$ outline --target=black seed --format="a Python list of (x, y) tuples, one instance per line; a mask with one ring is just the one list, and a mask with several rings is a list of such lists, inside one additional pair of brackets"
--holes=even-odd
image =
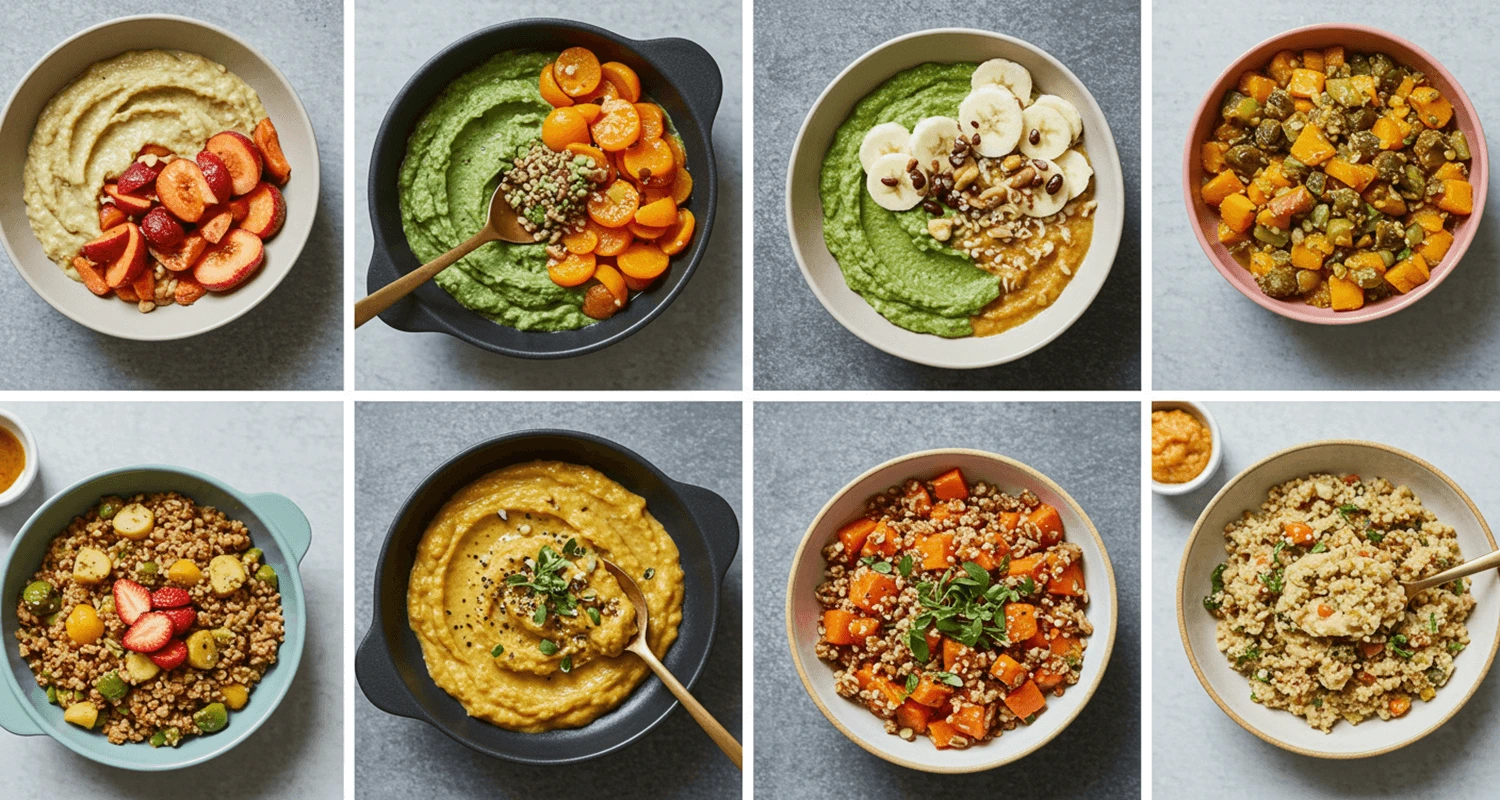
[(1028, 140), (1031, 144), (1036, 145), (1040, 143), (1040, 132), (1036, 129), (1032, 129), (1029, 134)]
[(1062, 188), (1063, 182), (1063, 178), (1060, 174), (1056, 174), (1046, 183), (1046, 189), (1049, 194), (1055, 194)]
[(910, 174), (911, 181), (914, 188), (920, 191), (926, 184), (926, 180), (920, 171), (913, 170)]
[(906, 171), (910, 172), (914, 171), (917, 167), (919, 162), (915, 158), (911, 158), (908, 162), (906, 166)]
[(923, 209), (933, 216), (938, 216), (942, 214), (942, 208), (940, 204), (934, 200), (928, 199), (923, 202), (922, 205)]
[(1049, 170), (1049, 166), (1047, 161), (1039, 159), (1034, 159), (1033, 164), (1037, 169), (1044, 172)]
[(895, 178), (891, 177), (885, 177), (881, 179), (881, 183), (889, 187), (894, 187), (899, 184), (899, 180)]
[(972, 135), (972, 144), (977, 147), (980, 143), (980, 136), (977, 132)]

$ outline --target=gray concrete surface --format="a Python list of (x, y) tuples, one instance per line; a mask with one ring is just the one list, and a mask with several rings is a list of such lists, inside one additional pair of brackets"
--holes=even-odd
[[(1493, 756), (1500, 744), (1493, 720), (1500, 709), (1500, 685), (1491, 674), (1465, 706), (1439, 730), (1402, 750), (1374, 758), (1346, 761), (1316, 759), (1284, 751), (1252, 735), (1219, 710), (1192, 672), (1178, 632), (1175, 603), (1177, 573), (1186, 543), (1197, 517), (1220, 488), (1241, 471), (1272, 452), (1308, 441), (1333, 438), (1373, 439), (1426, 459), (1460, 485), (1492, 523), (1500, 506), (1500, 486), (1493, 480), (1500, 462), (1488, 444), (1500, 436), (1500, 403), (1422, 403), (1418, 413), (1410, 413), (1411, 404), (1251, 403), (1207, 403), (1221, 429), (1224, 456), (1220, 472), (1202, 488), (1189, 495), (1170, 498), (1152, 495), (1152, 631), (1152, 770), (1154, 794), (1159, 798), (1274, 798), (1426, 797), (1457, 798), (1493, 797), (1500, 778), (1500, 763)], [(1402, 424), (1373, 430), (1367, 420), (1401, 414)]]
[(742, 137), (741, 6), (737, 0), (665, 0), (648, 8), (621, 2), (600, 3), (565, 0), (449, 0), (438, 6), (394, 0), (358, 0), (356, 18), (356, 238), (355, 276), (359, 296), (366, 294), (366, 275), (373, 246), (367, 201), (368, 167), (378, 128), (398, 91), (421, 65), (455, 40), (481, 28), (513, 19), (540, 17), (570, 19), (597, 25), (636, 39), (683, 37), (699, 43), (717, 60), (723, 78), (723, 96), (712, 134), (719, 176), (717, 216), (708, 249), (693, 278), (668, 309), (629, 339), (587, 356), (556, 361), (513, 359), (481, 350), (443, 334), (400, 332), (375, 319), (356, 332), (356, 386), (361, 389), (625, 389), (738, 390), (741, 386)]
[[(1236, 14), (1233, 24), (1226, 25), (1223, 6), (1187, 0), (1158, 0), (1153, 7), (1153, 66), (1152, 385), (1158, 389), (1493, 389), (1500, 385), (1500, 316), (1492, 301), (1500, 286), (1494, 264), (1500, 253), (1499, 220), (1488, 214), (1464, 259), (1442, 285), (1419, 303), (1383, 320), (1347, 326), (1319, 326), (1289, 320), (1253, 304), (1219, 275), (1195, 239), (1183, 198), (1181, 164), (1192, 115), (1216, 78), (1234, 59), (1266, 38), (1290, 29), (1319, 22), (1350, 21), (1349, 10), (1301, 0), (1264, 0), (1253, 14)], [(1492, 130), (1499, 121), (1500, 86), (1491, 78), (1500, 68), (1491, 24), (1455, 24), (1438, 31), (1412, 27), (1413, 18), (1471, 20), (1477, 7), (1470, 3), (1442, 0), (1423, 4), (1420, 14), (1402, 0), (1376, 0), (1360, 3), (1356, 21), (1397, 33), (1427, 51), (1455, 75), (1477, 108), (1483, 125)]]
[(343, 294), (343, 4), (300, 0), (264, 0), (248, 14), (245, 7), (187, 0), (71, 0), (65, 4), (40, 0), (13, 0), (0, 4), (0, 30), (6, 33), (6, 46), (0, 49), (0, 95), (9, 98), (25, 73), (53, 47), (83, 29), (121, 16), (169, 13), (192, 17), (220, 26), (249, 42), (284, 73), (306, 108), (318, 139), (321, 195), (310, 237), (290, 277), (246, 316), (210, 333), (174, 342), (137, 342), (116, 339), (90, 330), (61, 315), (34, 293), (0, 250), (0, 295), (7, 302), (0, 320), (0, 388), (46, 390), (130, 389), (135, 390), (323, 390), (343, 388), (342, 298)]
[[(1134, 389), (1140, 386), (1140, 14), (1137, 0), (1070, 0), (1038, 6), (1013, 0), (980, 3), (951, 0), (897, 0), (875, 4), (862, 0), (828, 0), (812, 3), (789, 0), (761, 0), (755, 4), (755, 336), (755, 388), (797, 390), (892, 389)], [(785, 221), (785, 174), (795, 138), (813, 102), (835, 76), (867, 50), (895, 36), (939, 27), (968, 27), (997, 31), (1029, 41), (1062, 61), (1090, 90), (1108, 117), (1124, 169), (1126, 213), (1119, 251), (1106, 284), (1085, 314), (1068, 331), (1037, 353), (1009, 364), (975, 371), (945, 370), (910, 363), (865, 344), (828, 314), (807, 285), (792, 254)]]
[[(445, 404), (363, 403), (356, 405), (356, 528), (355, 561), (356, 641), (362, 641), (371, 624), (375, 564), (396, 511), (420, 481), (454, 454), (480, 441), (511, 431), (547, 427), (595, 433), (636, 451), (670, 477), (716, 491), (742, 516), (741, 406), (734, 403), (527, 403)], [(389, 715), (375, 707), (355, 688), (355, 795), (363, 800), (424, 797), (527, 798), (573, 794), (584, 797), (637, 798), (735, 798), (741, 795), (741, 774), (680, 707), (647, 736), (621, 752), (565, 768), (538, 768), (512, 764), (472, 752), (424, 723)], [(733, 735), (741, 739), (742, 633), (741, 559), (737, 555), (722, 585), (720, 613), (712, 652), (693, 693)]]
[[(0, 796), (8, 798), (72, 798), (95, 797), (198, 800), (207, 794), (236, 798), (300, 798), (336, 800), (343, 797), (344, 618), (343, 593), (343, 411), (340, 403), (106, 403), (31, 403), (0, 401), (0, 406), (24, 421), (37, 441), (40, 470), (36, 482), (18, 502), (0, 509), (0, 546), (7, 549), (24, 522), (44, 501), (77, 481), (107, 469), (141, 463), (163, 463), (201, 471), (245, 492), (275, 491), (296, 502), (313, 526), (312, 544), (300, 567), (307, 607), (306, 643), (297, 675), (282, 703), (260, 729), (230, 752), (206, 764), (168, 773), (131, 772), (95, 764), (45, 736), (21, 737), (0, 730)], [(97, 428), (79, 424), (80, 418), (109, 414), (111, 435), (103, 438)], [(166, 416), (186, 435), (161, 436), (160, 420)]]
[[(1140, 796), (1140, 413), (1138, 403), (888, 404), (757, 403), (755, 418), (755, 795), (762, 798), (990, 798), (1014, 796), (1033, 798), (1131, 798)], [(1027, 463), (1060, 484), (1088, 513), (1106, 544), (1117, 583), (1118, 627), (1110, 661), (1098, 691), (1072, 724), (1042, 749), (1009, 766), (970, 775), (943, 776), (909, 770), (880, 760), (839, 733), (818, 710), (799, 681), (785, 638), (785, 588), (792, 557), (808, 525), (825, 502), (853, 478), (887, 459), (934, 447), (966, 447), (994, 451)]]

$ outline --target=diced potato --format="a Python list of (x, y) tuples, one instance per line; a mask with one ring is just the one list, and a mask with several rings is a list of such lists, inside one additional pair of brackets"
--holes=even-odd
[(220, 555), (211, 560), (209, 567), (209, 579), (211, 588), (217, 596), (224, 597), (238, 590), (246, 582), (247, 574), (243, 564), (238, 558), (228, 555)]
[(117, 512), (112, 521), (116, 532), (128, 539), (135, 541), (143, 539), (154, 530), (154, 514), (150, 509), (139, 503), (132, 503), (123, 507)]
[(230, 710), (240, 710), (248, 703), (248, 688), (241, 684), (234, 683), (223, 686), (221, 690), (226, 704)]
[(125, 673), (128, 680), (134, 685), (138, 685), (156, 676), (160, 671), (159, 667), (145, 654), (130, 652), (125, 655)]
[(79, 726), (85, 729), (92, 729), (98, 718), (98, 709), (90, 702), (85, 701), (72, 704), (64, 712), (65, 721)]
[(113, 566), (109, 555), (101, 550), (89, 547), (82, 547), (75, 557), (72, 576), (76, 582), (88, 585), (95, 585), (103, 582), (109, 575)]
[(202, 670), (208, 670), (216, 666), (219, 660), (219, 645), (210, 631), (200, 630), (189, 636), (186, 642), (188, 653), (188, 663), (195, 668)]

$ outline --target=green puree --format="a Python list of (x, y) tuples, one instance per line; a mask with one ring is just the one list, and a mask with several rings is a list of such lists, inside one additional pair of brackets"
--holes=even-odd
[[(458, 245), (485, 226), (489, 202), (503, 170), (509, 168), (519, 148), (523, 150), (540, 136), (542, 123), (551, 107), (539, 94), (538, 75), (557, 54), (512, 51), (499, 54), (446, 87), (419, 122), (409, 142), (398, 180), (403, 228), (413, 252), (424, 264)], [(558, 286), (548, 277), (543, 244), (487, 243), (438, 275), (434, 280), (462, 304), (496, 322), (522, 330), (553, 331), (581, 328), (595, 322), (582, 313), (583, 291)]]
[(957, 117), (958, 105), (971, 90), (970, 79), (977, 65), (927, 63), (897, 74), (859, 102), (837, 132), (822, 167), (820, 191), (824, 212), (824, 234), (827, 246), (838, 262), (848, 285), (891, 322), (913, 331), (952, 338), (973, 335), (970, 318), (1000, 295), (999, 278), (975, 266), (967, 256), (935, 242), (924, 232), (930, 215), (919, 206), (905, 212), (893, 212), (880, 208), (865, 189), (865, 177), (858, 155), (864, 135), (876, 124), (895, 121), (911, 129), (921, 118), (933, 116)]

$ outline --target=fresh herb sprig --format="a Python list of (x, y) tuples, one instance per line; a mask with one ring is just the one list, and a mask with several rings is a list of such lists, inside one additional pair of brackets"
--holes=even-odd
[[(507, 577), (505, 582), (508, 586), (526, 589), (541, 597), (532, 619), (536, 625), (543, 625), (549, 612), (567, 616), (577, 616), (578, 600), (568, 591), (569, 581), (563, 574), (571, 562), (549, 546), (544, 545), (539, 552), (529, 577), (526, 573), (516, 573)], [(564, 550), (570, 549), (566, 544)]]
[(923, 581), (917, 584), (918, 599), (923, 611), (913, 620), (909, 642), (914, 656), (924, 663), (931, 656), (923, 634), (930, 626), (970, 648), (978, 648), (985, 644), (998, 648), (1009, 645), (1004, 626), (1004, 604), (1021, 599), (1016, 591), (1003, 584), (992, 583), (989, 573), (977, 563), (966, 561), (961, 564), (961, 569), (949, 568), (938, 581)]

